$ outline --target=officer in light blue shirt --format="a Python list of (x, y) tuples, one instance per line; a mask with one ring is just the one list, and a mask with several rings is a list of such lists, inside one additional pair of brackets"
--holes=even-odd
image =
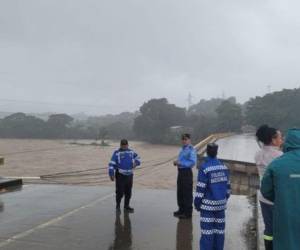
[(174, 166), (177, 166), (178, 170), (177, 185), (177, 196), (178, 210), (174, 212), (174, 216), (182, 219), (186, 219), (191, 218), (193, 209), (193, 175), (192, 168), (196, 165), (197, 159), (197, 155), (195, 150), (191, 142), (191, 138), (190, 134), (183, 134), (181, 138), (182, 140), (182, 147), (180, 151), (179, 155), (176, 161), (174, 161)]

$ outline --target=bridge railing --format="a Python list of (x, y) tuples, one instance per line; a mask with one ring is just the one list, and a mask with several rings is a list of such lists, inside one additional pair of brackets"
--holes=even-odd
[(214, 133), (216, 134), (212, 134), (197, 144), (193, 146), (199, 152), (197, 153), (203, 154), (205, 149), (205, 147), (208, 143), (212, 143), (215, 142), (220, 139), (231, 136), (234, 134), (232, 133)]

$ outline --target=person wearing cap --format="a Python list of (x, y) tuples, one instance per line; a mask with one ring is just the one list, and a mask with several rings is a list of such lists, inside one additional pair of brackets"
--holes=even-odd
[(182, 146), (177, 160), (173, 162), (174, 166), (177, 166), (178, 170), (177, 183), (177, 201), (179, 209), (173, 213), (174, 216), (182, 219), (186, 219), (191, 218), (193, 209), (193, 177), (192, 168), (196, 165), (197, 159), (197, 155), (195, 150), (191, 142), (191, 138), (190, 134), (183, 134), (181, 138), (182, 140)]
[(261, 185), (261, 192), (264, 198), (274, 202), (273, 211), (273, 250), (300, 250), (300, 167), (300, 129), (289, 129), (283, 147), (284, 154), (272, 161), (270, 165), (267, 168), (264, 174)]
[(116, 186), (116, 208), (117, 212), (120, 212), (120, 206), (123, 196), (125, 196), (124, 207), (124, 211), (132, 213), (135, 210), (129, 206), (130, 201), (132, 192), (133, 178), (133, 169), (141, 164), (139, 156), (132, 150), (128, 146), (128, 142), (125, 138), (120, 141), (120, 148), (114, 152), (109, 163), (109, 171), (108, 171), (111, 181), (115, 180)]
[(198, 178), (194, 202), (195, 209), (200, 212), (201, 217), (200, 220), (201, 233), (200, 246), (200, 250), (224, 250), (225, 230), (225, 211), (227, 202), (230, 196), (230, 189), (229, 170), (218, 158), (217, 160), (218, 145), (214, 143), (207, 144), (206, 152), (207, 156), (204, 161), (204, 163), (199, 167)]

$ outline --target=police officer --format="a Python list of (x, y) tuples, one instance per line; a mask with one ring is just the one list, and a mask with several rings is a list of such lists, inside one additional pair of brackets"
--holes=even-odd
[(116, 208), (117, 212), (120, 212), (120, 204), (123, 197), (125, 195), (124, 207), (124, 211), (132, 213), (134, 212), (134, 209), (129, 206), (131, 196), (132, 192), (133, 178), (133, 169), (140, 165), (140, 159), (138, 155), (132, 150), (128, 148), (128, 142), (125, 138), (120, 141), (120, 148), (114, 152), (111, 158), (109, 165), (109, 176), (112, 182), (115, 180), (116, 186)]
[(216, 158), (218, 149), (218, 145), (214, 143), (211, 143), (207, 145), (206, 153), (207, 151), (207, 157), (198, 172), (198, 179), (194, 202), (194, 205), (197, 211), (200, 211), (201, 215), (200, 223), (201, 229), (200, 250), (224, 250), (225, 216), (226, 203), (230, 195), (230, 189), (229, 172), (226, 166), (222, 164), (222, 162)]
[(179, 209), (174, 212), (174, 216), (182, 219), (186, 219), (191, 218), (193, 209), (192, 205), (193, 201), (193, 176), (192, 169), (194, 165), (195, 165), (197, 161), (197, 157), (196, 152), (194, 148), (191, 143), (191, 138), (190, 134), (183, 134), (181, 138), (182, 140), (182, 148), (179, 154), (178, 158), (173, 164), (178, 167), (177, 188), (177, 201)]

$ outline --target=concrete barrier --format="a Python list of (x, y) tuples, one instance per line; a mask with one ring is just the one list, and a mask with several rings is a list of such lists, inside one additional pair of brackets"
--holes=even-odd
[[(19, 187), (23, 185), (23, 183), (22, 179), (18, 178), (13, 178), (1, 177), (0, 175), (0, 191), (6, 190), (10, 188), (15, 188)], [(4, 165), (4, 158), (0, 156), (0, 165)]]

